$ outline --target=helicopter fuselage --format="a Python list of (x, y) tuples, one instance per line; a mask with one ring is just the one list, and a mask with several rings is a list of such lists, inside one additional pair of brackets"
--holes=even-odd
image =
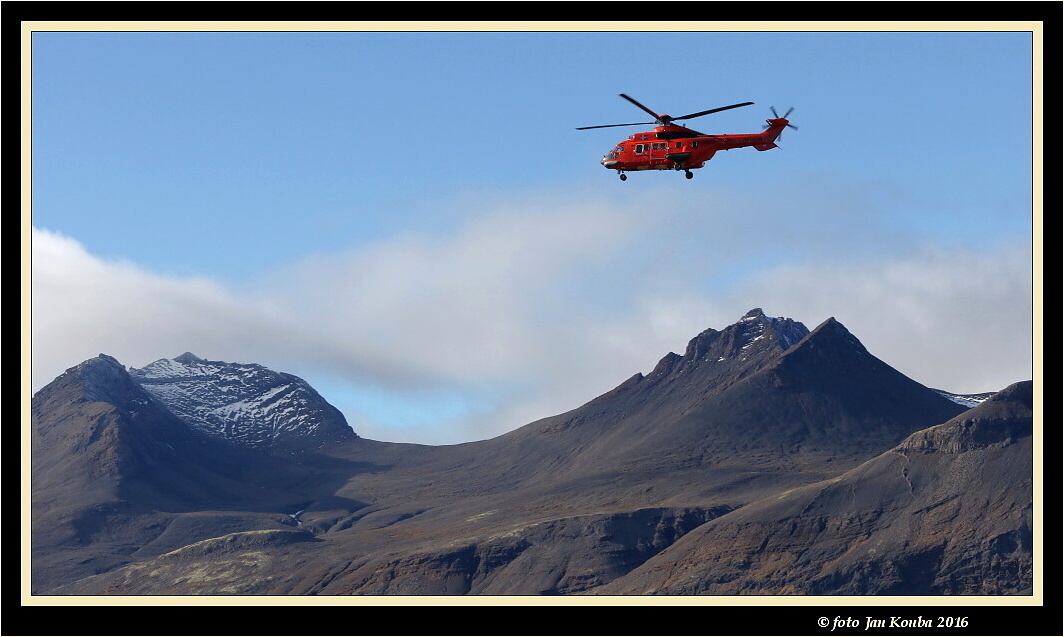
[(621, 172), (649, 170), (688, 170), (700, 168), (713, 157), (717, 151), (748, 147), (763, 151), (777, 147), (775, 141), (789, 121), (782, 118), (768, 119), (768, 128), (761, 133), (741, 134), (706, 135), (677, 124), (657, 126), (654, 130), (634, 134), (619, 143), (599, 161), (605, 168)]

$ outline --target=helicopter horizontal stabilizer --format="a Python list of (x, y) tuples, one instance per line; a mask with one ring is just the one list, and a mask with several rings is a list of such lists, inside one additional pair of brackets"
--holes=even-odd
[(774, 143), (766, 143), (764, 144), (754, 144), (754, 148), (759, 151), (765, 151), (779, 147)]

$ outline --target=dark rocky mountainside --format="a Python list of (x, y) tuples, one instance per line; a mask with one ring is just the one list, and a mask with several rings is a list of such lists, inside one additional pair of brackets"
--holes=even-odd
[[(205, 511), (241, 511), (219, 514), (222, 519), (247, 518), (276, 519), (276, 507), (292, 509), (309, 498), (306, 485), (314, 485), (312, 491), (338, 486), (328, 464), (311, 467), (249, 450), (201, 433), (173, 414), (166, 405), (144, 390), (115, 359), (103, 354), (67, 371), (33, 397), (30, 436), (34, 575), (45, 581), (90, 575), (113, 567), (172, 533), (176, 517), (187, 514), (201, 519), (201, 533), (216, 533)], [(192, 531), (178, 542), (197, 539)]]
[[(206, 361), (187, 355), (130, 373), (105, 355), (70, 370), (34, 397), (34, 591), (44, 594), (436, 594), (529, 595), (662, 590), (671, 584), (644, 579), (668, 556), (713, 543), (705, 529), (724, 528), (772, 502), (785, 502), (836, 483), (863, 494), (859, 519), (864, 534), (895, 538), (895, 554), (853, 555), (866, 574), (863, 593), (875, 594), (917, 585), (892, 561), (930, 525), (881, 527), (910, 503), (876, 496), (889, 475), (927, 480), (927, 489), (949, 494), (949, 474), (932, 461), (914, 460), (905, 472), (868, 473), (883, 458), (898, 460), (900, 447), (944, 436), (936, 429), (1014, 402), (996, 399), (971, 410), (901, 374), (870, 354), (839, 322), (829, 319), (811, 331), (797, 322), (753, 310), (732, 326), (699, 334), (681, 355), (668, 353), (648, 375), (640, 374), (570, 412), (540, 420), (490, 440), (443, 446), (385, 443), (339, 433), (336, 418), (307, 419), (297, 426), (261, 417), (262, 409), (244, 409), (223, 428), (203, 426), (213, 418), (298, 383), (291, 377), (239, 391), (218, 379), (232, 372), (266, 378), (265, 369)], [(1025, 452), (1022, 444), (1008, 444), (983, 457), (984, 472), (1007, 459), (995, 487), (1030, 502), (1030, 477), (1016, 458)], [(1003, 561), (980, 549), (992, 524), (958, 517), (973, 526), (954, 543), (990, 569)], [(756, 593), (806, 592), (812, 583), (783, 575)], [(1030, 553), (1017, 548), (1006, 561), (1021, 566)], [(820, 533), (824, 554), (832, 552), (830, 533)], [(96, 391), (98, 367), (110, 392)], [(909, 507), (909, 521), (931, 515)], [(983, 593), (1010, 592), (999, 581)], [(819, 581), (845, 580), (824, 570)], [(298, 444), (303, 427), (314, 443)], [(794, 568), (794, 578), (810, 577), (808, 571)], [(756, 592), (738, 585), (728, 593)], [(920, 457), (939, 458), (938, 447)]]
[(837, 477), (763, 498), (695, 529), (644, 564), (595, 591), (604, 594), (619, 594), (984, 595), (1021, 595), (1033, 592), (1033, 515), (1032, 382), (1024, 382), (1008, 387), (977, 407), (945, 423), (916, 432), (894, 448)]

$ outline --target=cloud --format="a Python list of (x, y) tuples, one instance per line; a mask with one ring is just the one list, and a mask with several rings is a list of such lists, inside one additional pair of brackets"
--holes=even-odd
[(774, 267), (754, 274), (744, 284), (743, 299), (770, 299), (774, 308), (808, 317), (835, 317), (857, 336), (873, 354), (924, 385), (957, 392), (997, 391), (1016, 381), (1032, 379), (1034, 323), (1032, 252), (1030, 245), (1011, 241), (989, 250), (928, 245), (911, 254), (882, 261), (858, 262), (832, 262)]
[[(769, 189), (759, 197), (718, 191), (709, 202), (648, 190), (638, 196), (556, 199), (518, 205), (493, 202), (469, 212), (450, 230), (407, 232), (347, 251), (309, 256), (297, 265), (264, 277), (254, 290), (233, 291), (206, 279), (165, 276), (91, 255), (75, 240), (44, 230), (33, 230), (32, 363), (35, 390), (72, 365), (104, 352), (133, 367), (188, 351), (209, 359), (257, 363), (302, 376), (345, 413), (357, 432), (369, 438), (438, 444), (485, 438), (579, 406), (638, 372), (647, 373), (667, 351), (682, 352), (688, 340), (706, 328), (723, 329), (753, 307), (814, 326), (833, 315), (879, 357), (921, 383), (955, 391), (991, 391), (1030, 376), (1030, 246), (1006, 245), (984, 251), (932, 243), (918, 249), (858, 194), (835, 190), (835, 198)], [(874, 245), (857, 240), (872, 230)]]
[(260, 345), (258, 335), (269, 331), (269, 321), (219, 286), (206, 279), (177, 279), (151, 274), (128, 262), (106, 261), (93, 256), (73, 239), (45, 230), (33, 229), (31, 267), (31, 324), (32, 386), (36, 390), (67, 368), (104, 352), (124, 362), (142, 365), (159, 358), (176, 356), (187, 350), (215, 351), (225, 354)]
[(292, 269), (273, 277), (259, 298), (300, 325), (312, 325), (315, 331), (329, 336), (337, 350), (389, 364), (372, 370), (375, 377), (391, 383), (480, 382), (486, 375), (504, 379), (543, 365), (548, 357), (543, 346), (544, 325), (568, 322), (587, 300), (580, 294), (588, 280), (605, 274), (604, 267), (614, 261), (642, 224), (634, 215), (597, 206), (572, 206), (549, 210), (503, 209), (480, 215), (454, 231), (437, 235), (405, 233), (356, 250), (311, 257)]

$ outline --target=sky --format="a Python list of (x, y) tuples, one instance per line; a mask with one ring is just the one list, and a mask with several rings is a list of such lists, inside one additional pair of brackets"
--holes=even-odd
[[(358, 435), (376, 440), (443, 445), (489, 438), (579, 406), (658, 363), (705, 329), (725, 329), (753, 307), (815, 327), (833, 316), (879, 358), (923, 385), (960, 393), (993, 391), (1036, 376), (1041, 267), (1039, 169), (1040, 81), (1030, 24), (884, 31), (862, 24), (845, 31), (753, 28), (736, 32), (691, 22), (689, 31), (525, 30), (509, 22), (494, 30), (338, 24), (334, 29), (244, 31), (90, 30), (30, 23), (31, 203), (22, 225), (29, 238), (31, 390), (37, 391), (68, 368), (103, 352), (134, 368), (187, 352), (212, 360), (258, 364), (302, 377), (342, 412)], [(759, 132), (772, 111), (795, 107), (778, 149), (721, 151), (689, 180), (673, 170), (634, 173), (623, 183), (598, 160), (619, 141), (650, 126), (580, 130), (576, 127), (648, 121), (620, 92), (660, 113), (685, 114), (750, 100), (754, 105), (692, 119), (689, 126), (710, 134)]]

